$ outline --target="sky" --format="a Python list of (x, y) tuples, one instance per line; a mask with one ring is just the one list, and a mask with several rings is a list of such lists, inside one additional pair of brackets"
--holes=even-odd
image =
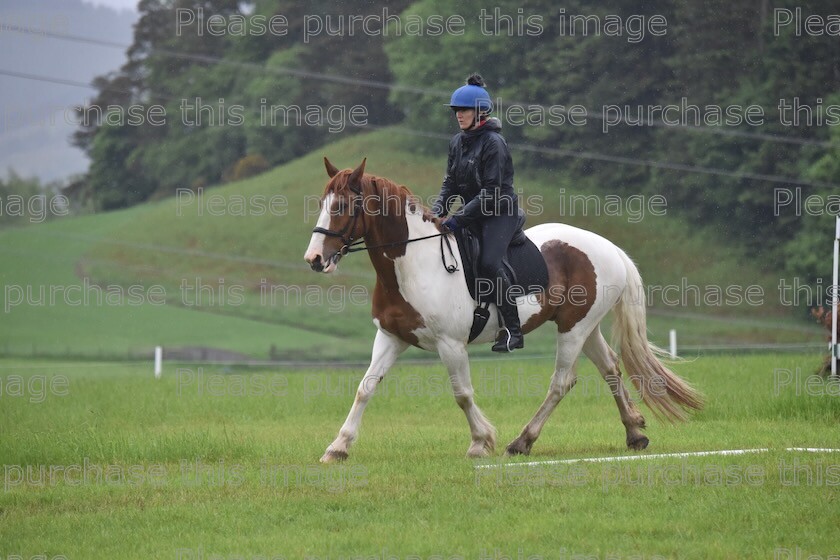
[(105, 6), (117, 9), (129, 9), (135, 12), (138, 0), (82, 0), (86, 3), (101, 6)]
[[(95, 77), (117, 70), (125, 61), (125, 49), (17, 32), (1, 32), (0, 38), (0, 94), (0, 177), (6, 176), (10, 169), (25, 177), (37, 176), (44, 181), (63, 179), (86, 170), (89, 162), (85, 154), (69, 142), (78, 128), (73, 119), (73, 107), (89, 103), (97, 90), (61, 82), (69, 81), (79, 84), (89, 84)], [(136, 0), (94, 0), (109, 4), (94, 4), (92, 0), (30, 0), (14, 2), (0, 0), (0, 21), (20, 22), (24, 26), (45, 26), (48, 32), (100, 39), (120, 44), (130, 44), (132, 40), (132, 26), (138, 14), (126, 8)], [(122, 10), (106, 9), (122, 5)]]

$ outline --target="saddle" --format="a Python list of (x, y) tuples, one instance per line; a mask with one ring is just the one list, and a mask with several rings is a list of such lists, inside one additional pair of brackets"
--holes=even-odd
[[(517, 297), (547, 290), (549, 277), (546, 263), (538, 247), (525, 235), (523, 228), (526, 218), (524, 212), (520, 209), (518, 217), (519, 221), (517, 228), (503, 261), (503, 265), (506, 269), (511, 280), (511, 289)], [(465, 278), (470, 295), (478, 304), (475, 310), (469, 341), (474, 340), (483, 330), (490, 317), (489, 306), (494, 299), (495, 291), (483, 290), (477, 294), (477, 288), (482, 281), (486, 281), (489, 287), (494, 279), (483, 279), (477, 271), (481, 252), (480, 237), (468, 228), (462, 228), (454, 232), (461, 258)]]

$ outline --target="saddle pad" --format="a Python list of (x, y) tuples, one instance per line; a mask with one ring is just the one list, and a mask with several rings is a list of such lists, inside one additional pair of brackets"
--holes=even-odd
[[(518, 292), (524, 295), (546, 290), (548, 286), (548, 270), (544, 259), (539, 249), (530, 239), (523, 235), (524, 242), (509, 247), (503, 263), (511, 274)], [(476, 293), (477, 284), (476, 280), (480, 251), (480, 245), (478, 237), (467, 228), (463, 228), (455, 232), (456, 238), (467, 285), (472, 298), (480, 303)]]

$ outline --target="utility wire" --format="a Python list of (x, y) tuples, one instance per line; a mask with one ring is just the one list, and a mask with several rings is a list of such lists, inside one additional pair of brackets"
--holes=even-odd
[[(268, 67), (263, 64), (225, 59), (216, 56), (188, 53), (161, 48), (151, 48), (149, 53), (202, 63), (228, 65), (265, 72), (343, 84), (442, 97), (449, 97), (449, 91), (396, 84), (379, 81), (303, 70), (285, 67)], [(840, 146), (836, 142), (781, 136), (774, 134), (683, 124), (670, 124), (645, 118), (641, 123), (645, 126), (663, 128), (669, 130), (683, 130), (693, 132), (745, 138), (754, 140), (801, 145), (811, 145), (828, 148)], [(21, 28), (0, 21), (0, 30), (13, 31), (18, 33), (39, 35), (59, 40), (83, 43), (112, 48), (129, 49), (131, 45), (82, 36), (60, 33), (34, 28)], [(548, 108), (541, 104), (513, 101), (508, 106), (520, 106), (544, 111)], [(585, 110), (582, 116), (596, 120), (605, 120), (604, 115)], [(623, 116), (617, 124), (629, 124)], [(568, 110), (564, 107), (560, 112), (568, 115)], [(640, 126), (633, 124), (629, 126)]]
[[(732, 177), (738, 179), (743, 179), (801, 186), (838, 189), (840, 185), (818, 181), (809, 181), (793, 177), (742, 172), (703, 166), (611, 155), (588, 151), (579, 151), (517, 143), (510, 143), (511, 146), (523, 151), (580, 159), (602, 161), (623, 165), (630, 165), (701, 174)], [(0, 69), (0, 75), (93, 89), (97, 89), (94, 84), (48, 77)], [(368, 124), (360, 125), (350, 122), (350, 126), (372, 129), (387, 129), (400, 134), (445, 140), (451, 139), (449, 135), (404, 128), (391, 125), (385, 126)], [(175, 98), (171, 96), (166, 96), (171, 100)]]

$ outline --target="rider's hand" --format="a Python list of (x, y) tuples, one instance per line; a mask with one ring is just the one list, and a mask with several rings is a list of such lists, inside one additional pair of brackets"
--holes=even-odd
[(453, 232), (461, 228), (461, 225), (456, 218), (452, 217), (446, 220), (441, 223), (441, 228), (448, 232)]

